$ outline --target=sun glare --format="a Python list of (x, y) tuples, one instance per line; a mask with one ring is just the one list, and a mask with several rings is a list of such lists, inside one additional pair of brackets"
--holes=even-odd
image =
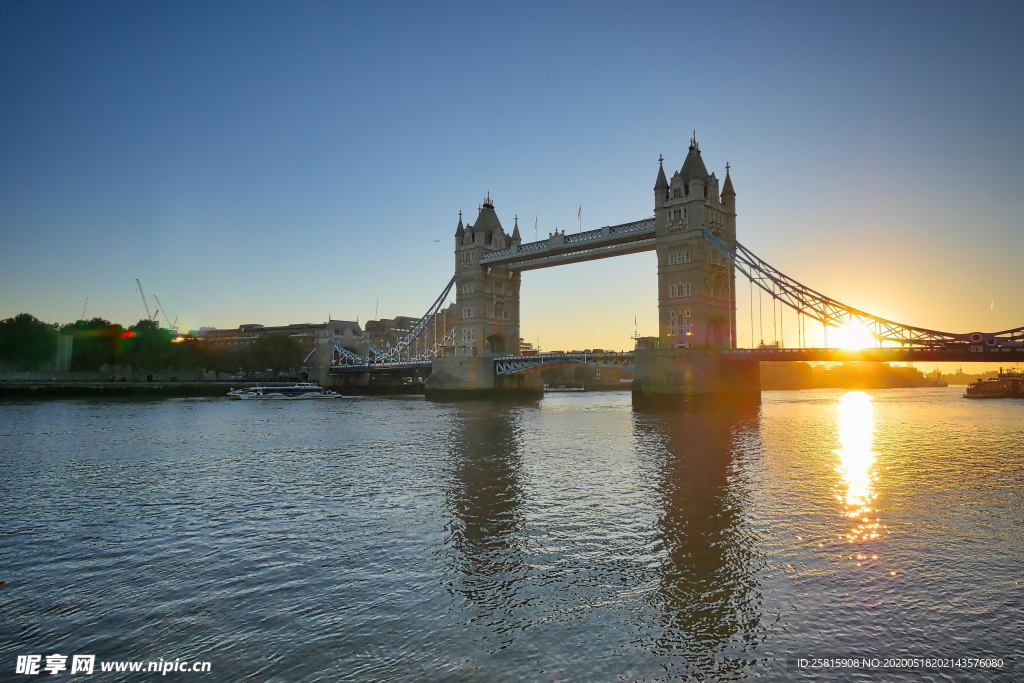
[(839, 400), (838, 425), (840, 448), (837, 452), (839, 462), (836, 469), (841, 478), (840, 489), (836, 497), (845, 504), (845, 514), (855, 526), (847, 535), (848, 541), (876, 539), (879, 535), (881, 526), (872, 507), (875, 498), (874, 469), (876, 454), (872, 449), (874, 430), (872, 398), (863, 392), (849, 392)]
[(851, 322), (837, 329), (829, 331), (829, 346), (846, 349), (858, 349), (875, 347), (877, 343), (871, 331), (865, 326), (858, 322)]

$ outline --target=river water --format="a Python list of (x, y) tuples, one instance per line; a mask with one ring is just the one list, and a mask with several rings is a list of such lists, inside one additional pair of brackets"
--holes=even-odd
[[(760, 407), (651, 414), (632, 411), (629, 393), (550, 394), (534, 404), (432, 403), (418, 397), (356, 398), (325, 402), (236, 402), (220, 399), (7, 401), (0, 404), (0, 581), (0, 680), (31, 680), (13, 675), (18, 654), (95, 654), (98, 661), (177, 659), (211, 661), (210, 674), (169, 674), (170, 679), (233, 681), (419, 681), (810, 680), (812, 676), (789, 668), (796, 657), (1002, 657), (1018, 671), (830, 672), (825, 680), (1020, 680), (1024, 675), (1024, 400), (969, 401), (953, 389), (765, 392)], [(140, 680), (140, 674), (97, 673), (96, 680)]]

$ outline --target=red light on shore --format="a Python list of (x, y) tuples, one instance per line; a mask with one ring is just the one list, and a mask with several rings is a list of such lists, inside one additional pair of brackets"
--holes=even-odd
[(121, 337), (124, 338), (128, 338), (135, 337), (136, 333), (135, 332), (130, 330), (126, 330), (121, 333)]

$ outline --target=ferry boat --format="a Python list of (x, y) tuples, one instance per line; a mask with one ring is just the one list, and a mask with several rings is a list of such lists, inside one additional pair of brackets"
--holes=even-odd
[(997, 378), (977, 380), (968, 384), (963, 398), (1024, 398), (1024, 373), (1016, 371), (1004, 371), (1001, 367)]
[(228, 391), (229, 398), (245, 400), (304, 400), (341, 398), (340, 394), (324, 389), (313, 383), (301, 383), (290, 386), (258, 386)]

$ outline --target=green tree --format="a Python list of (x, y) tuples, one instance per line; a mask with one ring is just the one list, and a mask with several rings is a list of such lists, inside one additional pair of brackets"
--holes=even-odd
[(88, 321), (82, 320), (60, 327), (60, 333), (73, 337), (72, 353), (72, 371), (96, 371), (104, 364), (112, 365), (116, 363), (122, 336), (123, 328), (101, 318), (94, 318)]
[(273, 369), (275, 378), (278, 371), (291, 369), (299, 367), (303, 358), (301, 345), (287, 333), (281, 332), (262, 336), (252, 345), (251, 352), (253, 360), (259, 369)]
[(24, 370), (33, 370), (42, 369), (55, 355), (58, 344), (58, 335), (56, 326), (45, 323), (25, 312), (11, 318), (0, 321), (0, 361), (11, 363)]
[(235, 374), (242, 370), (248, 372), (254, 369), (250, 360), (251, 354), (244, 350), (231, 349), (229, 350), (215, 350), (207, 352), (204, 356), (203, 363), (206, 369), (214, 371), (218, 373), (226, 373)]
[(203, 352), (197, 340), (186, 338), (172, 344), (171, 353), (171, 365), (176, 368), (191, 370), (198, 370), (207, 368), (207, 356)]
[(126, 339), (127, 343), (122, 345), (120, 356), (121, 362), (128, 362), (135, 368), (157, 370), (173, 366), (173, 355), (170, 330), (160, 328), (157, 322), (147, 320), (141, 320), (129, 329), (130, 336)]

